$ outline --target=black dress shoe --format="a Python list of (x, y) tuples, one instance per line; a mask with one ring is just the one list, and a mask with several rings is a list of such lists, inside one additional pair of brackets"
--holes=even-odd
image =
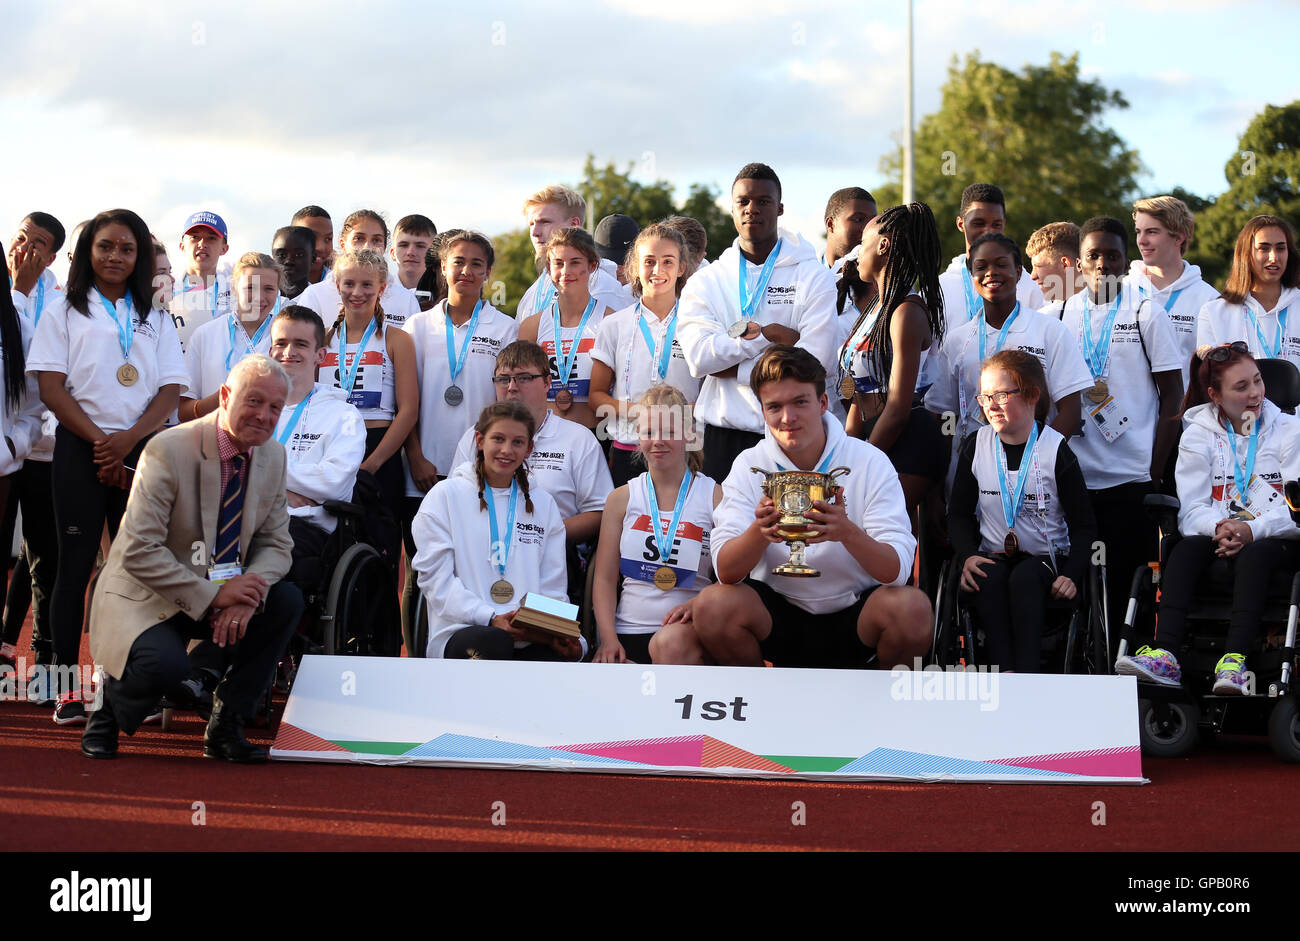
[(220, 699), (214, 699), (213, 710), (205, 733), (204, 744), (204, 757), (220, 758), (237, 763), (260, 763), (268, 760), (268, 751), (247, 741), (243, 732), (244, 719), (225, 706)]
[(83, 755), (89, 758), (110, 759), (116, 756), (118, 749), (118, 739), (119, 727), (110, 707), (105, 701), (99, 709), (90, 713), (83, 734), (81, 748)]

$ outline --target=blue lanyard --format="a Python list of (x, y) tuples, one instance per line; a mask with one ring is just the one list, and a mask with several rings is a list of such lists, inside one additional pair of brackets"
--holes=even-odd
[(968, 267), (963, 267), (962, 271), (964, 292), (965, 291), (967, 320), (974, 319), (978, 310), (982, 311), (983, 307), (981, 299), (977, 295), (973, 283), (973, 279)]
[(458, 354), (455, 348), (454, 327), (452, 321), (449, 301), (444, 309), (445, 319), (445, 334), (448, 362), (451, 381), (453, 385), (467, 361), (468, 348), (478, 325), (483, 301), (481, 297), (476, 303), (469, 321), (465, 337)]
[(490, 493), (486, 502), (489, 514), (491, 543), (489, 553), (490, 560), (495, 564), (500, 576), (504, 578), (511, 546), (513, 541), (514, 525), (519, 487), (517, 480), (511, 479), (511, 493), (506, 525), (511, 541), (502, 545), (499, 540), (498, 527), (495, 511), (495, 493)]
[(228, 315), (229, 321), (229, 348), (225, 360), (225, 367), (228, 373), (230, 371), (235, 350), (237, 331), (244, 339), (245, 355), (256, 353), (258, 344), (262, 341), (279, 309), (279, 300), (271, 313), (267, 315), (261, 325), (250, 340), (246, 333), (239, 324), (236, 314), (232, 312)]
[(1236, 458), (1236, 435), (1230, 419), (1226, 422), (1228, 441), (1231, 454), (1234, 479), (1239, 497), (1243, 504), (1248, 500), (1247, 495), (1256, 462), (1260, 422), (1257, 418), (1252, 424), (1247, 453), (1246, 462), (1244, 468), (1238, 465)]
[[(214, 318), (218, 310), (218, 295), (219, 281), (218, 277), (214, 275), (213, 280), (213, 294), (211, 314)], [(188, 273), (182, 278), (182, 293), (187, 293), (190, 289), (188, 286)], [(203, 289), (199, 286), (199, 290)]]
[(34, 315), (33, 320), (33, 326), (38, 325), (43, 310), (45, 294), (45, 285), (43, 279), (39, 279), (37, 283), (37, 295)]
[(1181, 288), (1171, 293), (1171, 294), (1166, 301), (1161, 304), (1167, 314), (1170, 314), (1177, 303), (1178, 299), (1185, 289)]
[[(985, 310), (981, 304), (978, 316), (978, 324), (977, 335), (978, 339), (979, 361), (982, 366), (986, 358), (986, 338), (985, 334), (986, 328)], [(1001, 351), (1009, 333), (1010, 328), (1017, 317), (1020, 310), (1020, 305), (1018, 301), (1013, 310), (1004, 323), (996, 339), (994, 353)]]
[[(655, 373), (660, 383), (665, 380), (671, 358), (671, 352), (675, 336), (677, 309), (676, 302), (669, 317), (662, 351), (658, 351), (658, 361), (655, 367)], [(652, 364), (655, 363), (656, 351), (654, 341), (646, 321), (645, 315), (641, 311), (641, 305), (638, 301), (638, 325), (645, 344), (651, 355)]]
[[(816, 468), (816, 473), (826, 473), (830, 467), (834, 456), (834, 449), (832, 449), (819, 464)], [(777, 466), (782, 470), (792, 470), (794, 469), (785, 467), (777, 460)]]
[(128, 288), (124, 296), (126, 311), (126, 322), (125, 327), (118, 316), (116, 305), (110, 301), (96, 288), (96, 292), (109, 315), (113, 318), (118, 330), (119, 339), (124, 361), (128, 360), (133, 341), (134, 329), (134, 322), (131, 316), (133, 305), (132, 296)]
[(653, 481), (649, 470), (645, 474), (647, 497), (653, 523), (655, 542), (660, 554), (660, 561), (666, 564), (671, 554), (672, 546), (693, 478), (689, 468), (679, 486), (679, 491), (668, 530), (664, 534)]
[(1122, 297), (1122, 288), (1117, 294), (1107, 315), (1098, 341), (1094, 343), (1091, 330), (1092, 310), (1091, 302), (1085, 293), (1084, 302), (1082, 341), (1083, 353), (1094, 379), (1101, 379), (1106, 371), (1114, 323), (1116, 319)]
[(878, 296), (872, 304), (853, 333), (846, 341), (840, 355), (840, 361), (843, 372), (847, 375), (851, 375), (851, 365), (853, 357), (856, 353), (860, 352), (865, 344), (865, 336), (873, 326), (878, 316), (876, 309), (879, 303)]
[(297, 407), (292, 414), (283, 434), (279, 434), (275, 435), (276, 440), (283, 445), (286, 445), (291, 437), (293, 432), (312, 396), (314, 395), (315, 389), (313, 388)]
[(549, 306), (554, 296), (556, 288), (548, 273), (543, 273), (539, 279), (539, 284), (543, 285), (544, 289), (535, 289), (534, 306), (534, 314), (539, 314)]
[(1278, 313), (1278, 328), (1275, 343), (1270, 345), (1263, 334), (1258, 318), (1248, 301), (1244, 303), (1247, 316), (1253, 327), (1259, 342), (1261, 350), (1267, 358), (1278, 358), (1281, 353), (1289, 311), (1289, 305)]
[(745, 321), (753, 320), (753, 314), (765, 297), (766, 289), (782, 245), (783, 239), (779, 239), (764, 263), (753, 296), (749, 297), (747, 282), (747, 263), (743, 255), (739, 255), (739, 286), (740, 320)]
[(340, 386), (350, 398), (355, 383), (357, 372), (367, 343), (377, 327), (375, 320), (372, 316), (367, 324), (351, 366), (345, 369), (347, 338), (347, 330), (346, 317), (341, 324), (339, 332), (340, 346), (338, 357), (340, 373)]
[(575, 363), (579, 344), (586, 326), (596, 306), (596, 300), (593, 296), (589, 301), (577, 327), (577, 329), (566, 356), (564, 352), (561, 317), (557, 303), (552, 305), (557, 367), (562, 387), (567, 385)]
[(1014, 493), (1009, 493), (1007, 483), (1007, 465), (1005, 452), (1000, 438), (994, 435), (996, 451), (1000, 493), (1005, 521), (1008, 529), (1013, 528), (1024, 499), (1026, 485), (1038, 436), (1038, 424), (1034, 422), (1021, 459)]

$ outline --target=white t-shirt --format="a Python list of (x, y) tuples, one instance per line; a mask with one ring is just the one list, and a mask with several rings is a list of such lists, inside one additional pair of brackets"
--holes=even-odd
[(253, 338), (238, 320), (238, 314), (232, 312), (222, 318), (205, 323), (194, 330), (185, 349), (185, 358), (190, 378), (186, 398), (201, 399), (216, 392), (225, 381), (234, 365), (251, 353), (269, 354), (271, 339), (270, 327), (273, 316), (268, 315), (261, 326), (261, 335)]
[[(328, 331), (342, 310), (342, 303), (336, 282), (331, 275), (326, 275), (323, 280), (308, 287), (294, 300), (295, 304), (312, 309), (320, 316)], [(387, 324), (401, 329), (408, 318), (420, 312), (419, 303), (413, 292), (402, 285), (395, 272), (391, 271), (388, 281), (379, 299)]]
[(175, 281), (175, 291), (169, 306), (177, 335), (183, 351), (197, 328), (232, 311), (234, 306), (228, 272), (219, 270), (207, 284), (199, 284), (187, 273)]
[[(317, 383), (296, 422), (293, 417), (302, 401), (286, 402), (276, 427), (275, 436), (284, 445), (286, 454), (286, 489), (320, 503), (330, 500), (350, 500), (364, 455), (366, 443), (366, 426), (357, 409), (348, 403), (341, 389)], [(334, 532), (338, 519), (321, 506), (288, 507), (289, 515), (301, 518), (327, 532)]]
[(555, 600), (567, 601), (567, 581), (565, 527), (555, 501), (543, 491), (531, 492), (534, 512), (528, 513), (523, 493), (518, 493), (512, 537), (505, 535), (511, 490), (484, 487), (484, 498), (493, 502), (501, 543), (510, 538), (504, 576), (515, 591), (510, 601), (492, 602), (489, 588), (502, 577), (492, 559), (504, 553), (494, 551), (488, 512), (480, 508), (477, 482), (471, 464), (458, 467), (447, 479), (435, 485), (424, 498), (412, 522), (412, 535), (418, 549), (411, 563), (428, 608), (429, 636), (426, 656), (440, 659), (452, 634), (467, 626), (488, 626), (495, 615), (507, 613), (519, 607), (525, 594), (532, 591)]
[[(1099, 490), (1128, 483), (1150, 481), (1150, 467), (1159, 411), (1159, 399), (1153, 373), (1180, 370), (1181, 347), (1163, 309), (1140, 298), (1134, 289), (1121, 289), (1119, 310), (1113, 327), (1108, 357), (1101, 376), (1106, 381), (1115, 411), (1101, 416), (1112, 427), (1124, 427), (1121, 437), (1108, 443), (1098, 424), (1088, 416), (1100, 407), (1084, 395), (1081, 402), (1084, 414), (1082, 435), (1071, 439), (1070, 448), (1077, 456), (1089, 490)], [(1062, 320), (1083, 351), (1082, 335), (1085, 310), (1090, 311), (1091, 335), (1098, 345), (1111, 305), (1093, 306), (1087, 288), (1066, 301)]]
[[(634, 403), (652, 386), (664, 383), (674, 386), (693, 404), (702, 382), (691, 375), (676, 334), (675, 313), (662, 320), (638, 303), (617, 312), (604, 319), (596, 333), (591, 358), (604, 364), (614, 375), (613, 397), (619, 402), (630, 401)], [(639, 439), (635, 422), (624, 421), (628, 416), (619, 416), (619, 420), (608, 424), (616, 441), (626, 445), (636, 445)], [(658, 371), (670, 322), (674, 333), (665, 377), (661, 381)], [(653, 348), (648, 347), (639, 325), (643, 315), (652, 340)]]
[(1202, 279), (1199, 267), (1184, 262), (1182, 272), (1174, 282), (1162, 289), (1157, 290), (1147, 274), (1145, 265), (1140, 259), (1132, 261), (1127, 281), (1139, 291), (1141, 296), (1149, 299), (1164, 309), (1181, 344), (1183, 385), (1187, 389), (1191, 357), (1196, 350), (1199, 315), (1205, 305), (1219, 296), (1218, 291)]
[[(1031, 461), (1025, 461), (1023, 453), (1018, 470), (1007, 469), (1006, 481), (1008, 494), (1014, 494), (1022, 473), (1031, 475), (1024, 487), (1023, 501), (1017, 514), (1014, 527), (1021, 550), (1030, 554), (1052, 557), (1061, 554), (1068, 555), (1070, 548), (1067, 523), (1057, 489), (1056, 462), (1060, 447), (1066, 440), (1048, 424), (1040, 429)], [(978, 430), (971, 469), (978, 488), (977, 512), (981, 535), (980, 551), (986, 554), (1001, 552), (1009, 531), (1003, 506), (999, 476), (999, 463), (995, 448), (996, 432), (988, 425)]]
[[(975, 288), (966, 264), (967, 258), (965, 253), (952, 258), (948, 267), (938, 278), (944, 302), (945, 335), (976, 316), (982, 301)], [(1017, 300), (1023, 309), (1038, 311), (1046, 304), (1039, 286), (1023, 267), (1017, 285)]]
[[(613, 487), (611, 475), (600, 446), (589, 428), (548, 411), (534, 436), (534, 449), (527, 462), (530, 485), (546, 492), (554, 499), (564, 520), (581, 513), (602, 510)], [(457, 467), (474, 459), (474, 428), (471, 424), (460, 438), (450, 466)]]
[[(25, 339), (30, 350), (30, 339), (34, 336), (40, 317), (53, 297), (62, 295), (62, 288), (58, 285), (57, 278), (50, 269), (46, 268), (30, 298), (15, 289), (11, 292), (17, 311), (24, 320), (23, 329)], [(44, 462), (52, 461), (55, 433), (58, 423), (52, 412), (45, 408), (41, 414), (41, 432), (39, 438), (32, 443), (32, 448), (26, 459)]]
[[(749, 386), (749, 376), (757, 359), (772, 343), (761, 335), (750, 340), (729, 337), (728, 326), (741, 319), (739, 288), (741, 256), (738, 239), (712, 265), (693, 274), (686, 284), (679, 305), (678, 337), (693, 376), (703, 379), (696, 405), (697, 418), (714, 426), (763, 434), (765, 426), (757, 398)], [(781, 324), (799, 332), (798, 346), (807, 350), (821, 362), (829, 375), (835, 371), (835, 351), (838, 334), (834, 281), (828, 269), (820, 263), (812, 246), (797, 234), (780, 229), (780, 253), (775, 261), (763, 299), (758, 301), (751, 318), (762, 325)], [(745, 263), (750, 298), (757, 289), (762, 267)], [(735, 377), (722, 379), (713, 376), (734, 366), (739, 367)]]
[[(1230, 304), (1221, 297), (1212, 298), (1201, 309), (1198, 319), (1197, 345), (1215, 346), (1240, 340), (1245, 341), (1254, 357), (1282, 358), (1300, 366), (1300, 289), (1283, 287), (1276, 305), (1270, 311), (1265, 311), (1259, 301), (1248, 293), (1244, 304)], [(1280, 329), (1284, 311), (1286, 320), (1285, 329)]]
[(63, 295), (49, 301), (34, 336), (26, 366), (29, 373), (48, 371), (66, 375), (65, 387), (90, 419), (105, 433), (121, 432), (135, 425), (163, 385), (178, 384), (183, 395), (190, 379), (172, 318), (152, 309), (142, 324), (135, 309), (121, 300), (114, 306), (123, 325), (129, 317), (133, 334), (128, 361), (139, 372), (136, 381), (127, 387), (118, 380), (117, 373), (123, 362), (117, 321), (104, 306), (97, 291), (90, 290), (88, 302), (89, 317), (71, 308)]
[[(497, 356), (502, 349), (518, 337), (518, 324), (485, 301), (455, 384), (462, 391), (463, 401), (455, 406), (447, 404), (445, 392), (452, 383), (446, 335), (446, 299), (429, 310), (411, 316), (404, 328), (414, 343), (420, 390), (419, 434), (423, 455), (445, 476), (455, 465), (453, 458), (457, 442), (465, 429), (473, 427), (483, 408), (495, 400), (492, 378)], [(453, 344), (458, 358), (473, 318), (457, 328), (453, 323)], [(418, 497), (423, 495), (407, 471), (407, 496)]]

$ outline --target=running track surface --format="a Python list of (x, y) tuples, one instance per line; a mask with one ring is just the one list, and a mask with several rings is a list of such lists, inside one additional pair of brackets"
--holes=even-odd
[[(1292, 851), (1300, 842), (1300, 807), (1294, 799), (1300, 768), (1276, 760), (1264, 739), (1222, 737), (1182, 759), (1143, 759), (1146, 786), (830, 783), (302, 763), (281, 761), (250, 768), (202, 758), (203, 720), (180, 712), (169, 733), (148, 725), (133, 737), (121, 736), (118, 759), (94, 762), (79, 754), (80, 726), (56, 727), (49, 711), (24, 703), (0, 702), (0, 828), (9, 851), (518, 850), (1003, 850)], [(505, 803), (505, 826), (492, 825), (493, 804)], [(272, 731), (250, 729), (250, 739), (269, 746)], [(1097, 801), (1104, 802), (1105, 826), (1093, 825)], [(804, 804), (805, 824), (793, 825), (796, 801)], [(195, 802), (203, 802), (205, 825), (194, 825)], [(27, 653), (30, 620), (18, 649)]]

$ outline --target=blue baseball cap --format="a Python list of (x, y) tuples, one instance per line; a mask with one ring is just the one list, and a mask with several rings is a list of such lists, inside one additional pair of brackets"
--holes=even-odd
[(224, 239), (228, 240), (228, 233), (226, 224), (220, 216), (210, 211), (202, 211), (194, 213), (187, 218), (182, 234), (187, 234), (196, 227), (206, 227), (213, 230)]

